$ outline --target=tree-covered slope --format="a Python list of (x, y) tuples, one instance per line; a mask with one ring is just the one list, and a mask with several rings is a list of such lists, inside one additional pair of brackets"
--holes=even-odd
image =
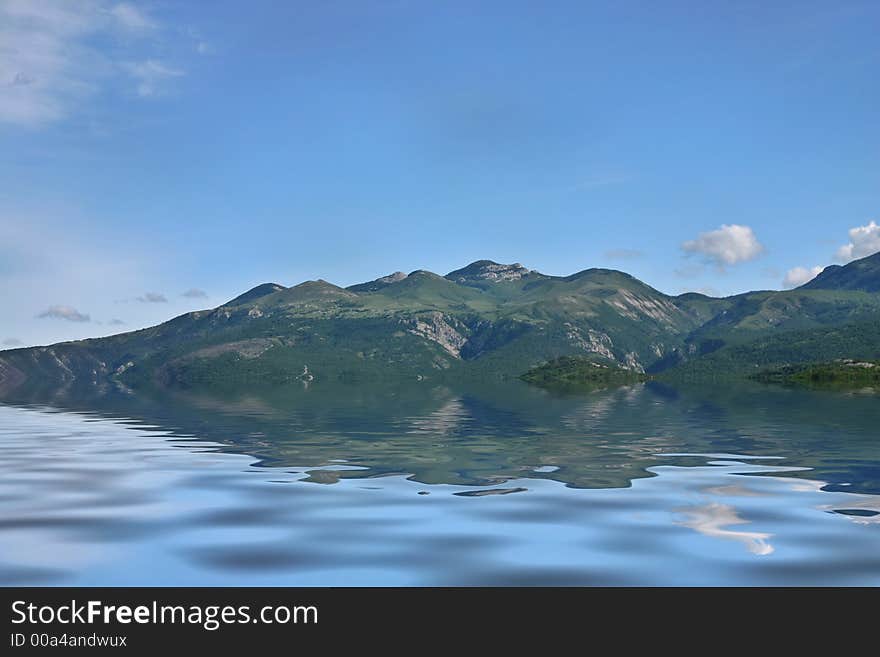
[(880, 341), (871, 328), (880, 318), (880, 294), (854, 289), (802, 289), (780, 292), (755, 292), (722, 299), (696, 294), (668, 296), (625, 273), (606, 269), (587, 269), (567, 277), (545, 275), (521, 266), (479, 261), (443, 276), (421, 270), (406, 275), (397, 273), (345, 289), (319, 279), (288, 287), (274, 283), (261, 284), (218, 308), (188, 313), (152, 328), (96, 339), (0, 352), (0, 391), (24, 385), (84, 383), (91, 385), (234, 385), (254, 381), (420, 379), (517, 377), (524, 372), (560, 357), (583, 357), (635, 372), (743, 372), (757, 364), (780, 363), (803, 359), (869, 358)]
[(800, 289), (809, 290), (859, 290), (867, 292), (880, 292), (880, 252), (870, 256), (851, 262), (844, 266), (834, 265), (828, 266), (812, 280), (803, 285)]
[(860, 361), (852, 359), (839, 359), (829, 362), (789, 365), (763, 370), (750, 378), (762, 382), (843, 390), (863, 388), (867, 387), (873, 389), (880, 385), (880, 362), (872, 361)]
[(750, 340), (726, 344), (713, 351), (698, 358), (692, 358), (665, 372), (664, 376), (679, 378), (720, 378), (750, 376), (764, 370), (798, 364), (818, 363), (847, 358), (862, 360), (880, 359), (880, 317), (873, 320), (859, 323), (808, 329), (764, 333)]
[(646, 379), (646, 375), (606, 363), (598, 362), (594, 359), (581, 356), (561, 357), (529, 370), (520, 377), (523, 381), (546, 388), (557, 389), (602, 388), (637, 383)]

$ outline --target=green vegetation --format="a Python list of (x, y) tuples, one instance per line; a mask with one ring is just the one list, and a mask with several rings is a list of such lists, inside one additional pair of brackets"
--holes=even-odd
[(880, 386), (880, 361), (859, 361), (846, 359), (824, 363), (800, 365), (791, 365), (766, 370), (752, 376), (754, 380), (766, 383), (775, 383), (823, 388), (846, 389)]
[(681, 380), (695, 380), (749, 377), (759, 372), (791, 365), (806, 365), (848, 358), (862, 360), (880, 359), (880, 320), (854, 324), (779, 332), (763, 331), (751, 339), (738, 341), (726, 335), (729, 342), (719, 339), (719, 346), (703, 355), (692, 358), (663, 373), (663, 377)]
[(832, 265), (826, 268), (816, 277), (804, 285), (801, 289), (859, 290), (869, 292), (880, 292), (880, 252), (865, 258), (851, 262), (845, 266)]
[(579, 387), (594, 388), (602, 388), (636, 383), (646, 380), (647, 376), (641, 373), (612, 365), (600, 363), (588, 358), (580, 356), (561, 357), (530, 370), (520, 377), (524, 381), (539, 386), (551, 388), (575, 388)]
[[(424, 271), (392, 275), (344, 289), (319, 279), (288, 287), (272, 283), (260, 285), (218, 308), (188, 313), (157, 326), (110, 337), (0, 352), (0, 393), (22, 386), (70, 385), (189, 388), (204, 386), (230, 388), (260, 384), (342, 381), (442, 381), (515, 379), (527, 372), (526, 379), (574, 381), (603, 385), (631, 381), (641, 369), (663, 379), (692, 380), (745, 378), (765, 370), (845, 359), (880, 360), (880, 294), (873, 287), (880, 274), (880, 254), (840, 267), (829, 268), (808, 285), (787, 292), (760, 291), (719, 299), (697, 294), (667, 295), (622, 272), (591, 268), (566, 277), (550, 276), (518, 266), (479, 261), (443, 276)], [(603, 372), (591, 362), (609, 366)]]

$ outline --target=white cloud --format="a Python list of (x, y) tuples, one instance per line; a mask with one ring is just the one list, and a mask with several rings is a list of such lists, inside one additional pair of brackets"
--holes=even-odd
[(850, 242), (840, 247), (835, 253), (835, 257), (838, 261), (845, 262), (869, 256), (880, 251), (880, 226), (874, 221), (870, 221), (867, 225), (855, 227), (849, 230), (849, 234)]
[(805, 267), (798, 266), (789, 270), (786, 274), (783, 283), (784, 288), (793, 288), (805, 284), (814, 278), (823, 271), (824, 267), (820, 266), (816, 266), (809, 269)]
[[(13, 206), (0, 198), (0, 305), (4, 310), (0, 323), (0, 337), (18, 337), (28, 345), (40, 344), (105, 335), (120, 330), (105, 322), (102, 329), (94, 319), (122, 318), (132, 329), (152, 325), (168, 319), (169, 303), (133, 303), (125, 308), (125, 315), (120, 315), (121, 307), (113, 302), (151, 281), (149, 289), (158, 290), (178, 283), (169, 266), (169, 261), (176, 259), (166, 250), (158, 254), (150, 240), (133, 238), (129, 227), (125, 235), (108, 227), (99, 231), (95, 229), (91, 213), (79, 209), (75, 200), (65, 199), (63, 203), (31, 201)], [(60, 303), (91, 314), (91, 322), (75, 322), (36, 318), (51, 305)], [(118, 249), (121, 242), (127, 242), (126, 249)]]
[(0, 121), (25, 125), (34, 125), (58, 119), (65, 115), (67, 107), (90, 93), (97, 71), (87, 72), (88, 49), (82, 43), (95, 29), (89, 18), (91, 7), (44, 0), (4, 0), (0, 5)]
[(151, 292), (147, 292), (142, 296), (137, 297), (137, 301), (144, 303), (167, 303), (167, 298), (163, 294)]
[(125, 322), (117, 318), (112, 318), (108, 323), (108, 325), (113, 326), (118, 326), (125, 325)]
[[(114, 3), (104, 0), (0, 0), (0, 122), (35, 128), (62, 119), (73, 113), (104, 88), (134, 78), (139, 96), (155, 96), (162, 79), (179, 75), (182, 71), (149, 58), (150, 49), (155, 48), (155, 42), (142, 38), (161, 27), (141, 10), (129, 3)], [(146, 61), (135, 70), (117, 63), (122, 59), (136, 60), (146, 56)]]
[(184, 71), (171, 68), (156, 60), (150, 60), (139, 62), (125, 64), (125, 69), (137, 82), (136, 90), (138, 95), (145, 98), (155, 96), (160, 93), (165, 82), (169, 79), (185, 75)]
[(14, 347), (20, 346), (23, 344), (22, 341), (16, 338), (8, 338), (3, 341), (3, 346)]
[(47, 310), (39, 314), (37, 318), (47, 318), (62, 319), (74, 322), (90, 322), (90, 315), (81, 313), (72, 307), (63, 305), (55, 305), (49, 307)]
[(155, 28), (156, 24), (138, 8), (132, 4), (123, 2), (116, 5), (109, 9), (109, 13), (124, 27), (135, 30), (147, 30)]
[(682, 245), (682, 249), (689, 253), (700, 253), (707, 261), (722, 267), (752, 260), (761, 254), (764, 250), (751, 228), (747, 226), (732, 224), (725, 224), (716, 230), (702, 233), (694, 240), (685, 241)]
[(182, 296), (188, 298), (207, 298), (208, 294), (203, 290), (195, 288), (192, 288), (182, 293)]
[(192, 48), (200, 55), (209, 55), (214, 54), (215, 50), (212, 44), (204, 38), (200, 31), (194, 28), (190, 27), (180, 31), (192, 42)]

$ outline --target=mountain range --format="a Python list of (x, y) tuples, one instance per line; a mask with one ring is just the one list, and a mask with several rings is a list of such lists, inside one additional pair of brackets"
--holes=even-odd
[(729, 376), (752, 372), (760, 368), (832, 358), (880, 358), (880, 253), (840, 266), (829, 266), (813, 280), (795, 290), (750, 292), (720, 299), (692, 292), (672, 297), (621, 271), (592, 268), (564, 277), (547, 275), (520, 265), (481, 260), (442, 276), (428, 271), (398, 272), (346, 288), (319, 279), (288, 287), (275, 283), (260, 284), (217, 308), (187, 313), (153, 327), (112, 336), (0, 352), (0, 394), (26, 388), (79, 384), (133, 388), (142, 385), (181, 387), (333, 380), (366, 381), (379, 379), (444, 380), (469, 377), (515, 377), (536, 366), (562, 356), (586, 356), (600, 364), (670, 376)]

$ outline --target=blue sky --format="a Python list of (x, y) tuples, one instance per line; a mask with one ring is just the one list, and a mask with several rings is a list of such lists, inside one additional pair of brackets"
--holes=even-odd
[(822, 266), (880, 250), (880, 101), (880, 6), (875, 2), (434, 2), (427, 0), (368, 2), (228, 2), (0, 0), (0, 348), (113, 333), (152, 324), (189, 310), (215, 306), (260, 282), (296, 283), (320, 277), (344, 286), (398, 270), (430, 269), (442, 274), (479, 258), (521, 263), (549, 274), (568, 274), (594, 265), (624, 269), (669, 294), (695, 289), (717, 294), (791, 286)]

